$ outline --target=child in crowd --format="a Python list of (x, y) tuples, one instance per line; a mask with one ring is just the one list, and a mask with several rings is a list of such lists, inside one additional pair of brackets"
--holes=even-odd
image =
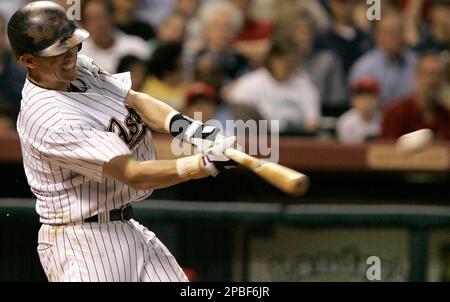
[(378, 108), (380, 102), (379, 98), (380, 94), (380, 87), (378, 81), (372, 78), (361, 78), (356, 81), (352, 87), (352, 91), (351, 100), (352, 108), (340, 117), (337, 122), (337, 134), (339, 141), (347, 143), (360, 143), (369, 140), (378, 136), (380, 129), (381, 117), (381, 113)]

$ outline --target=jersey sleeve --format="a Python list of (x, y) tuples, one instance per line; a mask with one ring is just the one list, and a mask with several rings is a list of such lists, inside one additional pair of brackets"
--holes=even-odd
[(99, 66), (98, 66), (94, 60), (88, 57), (83, 55), (78, 55), (78, 61), (79, 67), (82, 69), (84, 73), (88, 73), (93, 77), (96, 84), (101, 90), (102, 94), (115, 99), (119, 98), (120, 99), (125, 100), (130, 90), (132, 85), (131, 76), (129, 72), (127, 72), (116, 74), (111, 74), (107, 72)]
[(83, 126), (77, 126), (69, 125), (56, 130), (46, 137), (40, 151), (45, 159), (61, 167), (74, 171), (98, 182), (103, 181), (103, 166), (115, 157), (125, 155), (130, 155), (131, 151), (125, 143), (115, 133), (97, 130)]
[(129, 72), (123, 72), (125, 73), (116, 74), (110, 75), (112, 74), (107, 74), (99, 73), (99, 78), (106, 95), (108, 95), (113, 98), (118, 98), (125, 100), (131, 88), (131, 76)]

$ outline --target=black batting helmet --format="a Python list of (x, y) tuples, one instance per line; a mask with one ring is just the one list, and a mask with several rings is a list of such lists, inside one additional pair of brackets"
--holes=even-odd
[(63, 7), (55, 3), (48, 1), (37, 1), (29, 4), (21, 8), (15, 12), (8, 23), (8, 29), (7, 27), (8, 37), (12, 50), (17, 59), (24, 54), (29, 54), (41, 57), (49, 57), (59, 55), (80, 44), (89, 37), (89, 33), (85, 30), (77, 27), (73, 21), (68, 19), (67, 15)]

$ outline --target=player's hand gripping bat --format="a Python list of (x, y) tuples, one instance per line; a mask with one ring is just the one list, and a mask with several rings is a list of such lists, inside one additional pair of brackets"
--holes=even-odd
[(262, 178), (284, 192), (291, 195), (298, 196), (305, 194), (309, 188), (309, 178), (305, 175), (287, 167), (264, 160), (256, 158), (235, 149), (229, 148), (225, 150), (225, 155), (236, 162), (249, 169)]

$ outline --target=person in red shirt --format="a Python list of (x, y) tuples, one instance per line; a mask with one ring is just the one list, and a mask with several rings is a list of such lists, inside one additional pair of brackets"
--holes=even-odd
[(253, 17), (251, 10), (251, 6), (254, 0), (229, 0), (244, 14), (244, 25), (240, 32), (237, 36), (235, 40), (238, 41), (252, 41), (264, 39), (269, 39), (271, 35), (273, 25), (271, 21), (267, 20), (259, 20)]
[(259, 20), (253, 17), (251, 11), (251, 7), (253, 3), (253, 0), (229, 0), (234, 6), (240, 10), (244, 18), (244, 23), (242, 28), (235, 38), (233, 46), (240, 53), (250, 62), (253, 68), (257, 68), (261, 66), (270, 48), (273, 25), (272, 21), (266, 20)]
[(444, 63), (440, 56), (436, 53), (428, 52), (421, 56), (417, 64), (415, 73), (416, 91), (412, 96), (406, 97), (394, 102), (385, 109), (383, 116), (381, 138), (386, 139), (395, 139), (407, 133), (426, 128), (433, 130), (436, 138), (441, 139), (450, 140), (450, 112), (441, 105), (441, 93), (445, 79), (445, 70)]

